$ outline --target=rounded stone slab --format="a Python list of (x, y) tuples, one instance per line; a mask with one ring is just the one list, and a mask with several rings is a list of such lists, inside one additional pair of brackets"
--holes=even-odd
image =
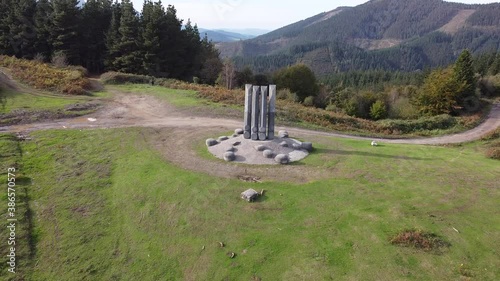
[(263, 156), (267, 158), (273, 158), (274, 156), (274, 152), (272, 150), (268, 149), (267, 149), (263, 151)]
[(218, 144), (217, 140), (213, 139), (207, 139), (206, 142), (207, 147), (209, 147), (214, 146)]
[(240, 135), (244, 134), (244, 130), (239, 128), (234, 130), (235, 134)]
[(224, 153), (224, 157), (223, 155), (225, 161), (230, 162), (234, 161), (236, 160), (236, 156), (234, 152), (228, 152)]
[(278, 154), (275, 158), (274, 160), (278, 163), (281, 164), (288, 164), (290, 161), (290, 159), (288, 155), (286, 154)]
[(310, 142), (302, 142), (302, 149), (304, 149), (308, 151), (308, 152), (312, 152), (313, 148), (313, 144)]
[(266, 146), (262, 145), (259, 145), (255, 147), (256, 150), (260, 152), (262, 152), (268, 149)]
[(281, 142), (279, 145), (282, 147), (289, 147), (289, 144), (285, 141)]
[(287, 138), (289, 137), (289, 133), (288, 132), (284, 130), (280, 130), (278, 133), (278, 136), (281, 138)]
[(241, 145), (241, 141), (237, 141), (232, 144), (233, 146), (237, 146)]
[(227, 152), (236, 152), (236, 148), (235, 147), (231, 147), (227, 149)]
[(218, 138), (219, 143), (220, 142), (230, 139), (226, 136), (222, 136)]

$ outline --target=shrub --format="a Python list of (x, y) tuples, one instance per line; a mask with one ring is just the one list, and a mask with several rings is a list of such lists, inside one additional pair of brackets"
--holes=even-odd
[(486, 156), (489, 158), (497, 160), (500, 160), (500, 147), (496, 146), (497, 147), (493, 146), (494, 147), (489, 147), (486, 152)]
[(33, 59), (34, 61), (42, 63), (45, 62), (45, 56), (43, 54), (39, 53), (37, 53), (34, 57)]
[(305, 98), (303, 104), (304, 106), (308, 106), (310, 107), (314, 106), (314, 98), (313, 96), (309, 96)]
[(289, 89), (285, 88), (283, 89), (278, 89), (277, 94), (277, 99), (281, 100), (285, 100), (293, 102), (297, 102), (299, 101), (299, 97), (294, 93), (292, 93)]
[(62, 51), (57, 51), (52, 55), (51, 62), (55, 67), (63, 68), (68, 66), (68, 63), (66, 54)]
[(0, 56), (0, 65), (11, 69), (13, 77), (37, 89), (56, 91), (63, 93), (77, 95), (87, 94), (87, 90), (91, 87), (90, 81), (82, 75), (83, 69), (79, 67), (62, 69), (46, 64), (35, 61), (30, 61), (13, 57), (4, 56)]
[(387, 117), (387, 113), (386, 106), (384, 102), (380, 100), (379, 100), (372, 104), (372, 105), (370, 109), (370, 117), (375, 120), (378, 120), (383, 119)]
[(482, 137), (482, 140), (487, 140), (485, 141), (492, 140), (500, 139), (500, 128), (497, 128), (496, 130), (489, 133)]
[(200, 78), (195, 76), (194, 78), (193, 76), (193, 83), (196, 84), (200, 84)]
[(440, 115), (436, 116), (428, 117), (423, 117), (416, 120), (386, 120), (380, 121), (380, 123), (384, 129), (393, 132), (405, 133), (409, 133), (418, 131), (443, 129), (447, 129), (451, 128), (457, 124), (457, 120), (449, 115)]
[(390, 108), (388, 114), (389, 117), (393, 119), (413, 119), (418, 117), (419, 116), (419, 112), (416, 106), (415, 106), (410, 102), (410, 98), (406, 97), (400, 97), (393, 102), (391, 103)]
[(127, 83), (142, 84), (146, 84), (150, 83), (151, 79), (153, 79), (153, 77), (144, 75), (140, 75), (132, 74), (117, 72), (107, 72), (101, 75), (101, 81), (105, 84), (122, 84)]
[(482, 95), (486, 97), (493, 97), (500, 96), (500, 74), (496, 74), (498, 75), (481, 78), (478, 82), (478, 86)]
[(450, 244), (437, 235), (432, 233), (421, 231), (423, 230), (409, 229), (405, 230), (396, 235), (390, 240), (391, 244), (406, 247), (411, 247), (424, 250), (426, 251), (437, 250), (437, 249), (450, 246)]
[(300, 101), (303, 101), (306, 97), (311, 96), (316, 96), (319, 90), (316, 78), (314, 74), (310, 68), (303, 64), (298, 64), (282, 69), (274, 74), (274, 80), (278, 87), (283, 88), (287, 88), (298, 95)]

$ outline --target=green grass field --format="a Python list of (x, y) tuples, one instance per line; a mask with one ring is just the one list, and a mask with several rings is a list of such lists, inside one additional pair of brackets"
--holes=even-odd
[[(17, 276), (6, 272), (6, 228), (1, 228), (0, 280), (140, 280), (466, 280), (494, 280), (499, 276), (500, 220), (498, 214), (500, 166), (498, 161), (485, 158), (483, 143), (446, 147), (387, 145), (374, 148), (364, 142), (331, 138), (317, 138), (317, 151), (302, 163), (330, 175), (328, 179), (315, 181), (306, 184), (269, 182), (248, 183), (233, 179), (224, 179), (180, 169), (164, 159), (148, 142), (152, 131), (148, 129), (114, 129), (110, 130), (90, 130), (46, 131), (32, 133), (33, 141), (19, 142), (7, 135), (0, 135), (1, 185), (6, 187), (6, 168), (15, 165), (22, 180), (19, 184), (19, 266)], [(439, 235), (452, 245), (438, 253), (394, 246), (388, 242), (399, 230), (417, 228)], [(239, 194), (249, 187), (268, 190), (260, 202), (250, 204), (239, 199)], [(2, 191), (1, 209), (6, 210), (7, 197)], [(236, 253), (234, 260), (227, 257), (228, 252)], [(218, 247), (218, 240), (226, 243), (224, 248)]]
[(81, 98), (73, 98), (65, 96), (40, 96), (29, 94), (23, 93), (19, 93), (11, 91), (5, 90), (2, 94), (3, 97), (0, 103), (0, 114), (5, 113), (9, 113), (16, 109), (33, 110), (52, 110), (63, 109), (65, 106), (79, 102), (83, 102)]
[[(89, 96), (67, 96), (42, 92), (35, 94), (2, 89), (0, 93), (0, 125), (8, 125), (41, 121), (49, 119), (54, 119), (80, 116), (95, 112), (98, 104), (103, 100), (112, 96), (109, 92), (96, 92)], [(75, 110), (71, 109), (72, 105), (77, 105), (86, 108)]]
[(187, 108), (208, 106), (212, 108), (235, 108), (239, 109), (243, 107), (241, 107), (212, 102), (206, 99), (199, 98), (196, 92), (190, 90), (172, 89), (159, 86), (152, 86), (145, 84), (127, 84), (123, 85), (107, 85), (107, 89), (113, 89), (125, 92), (137, 94), (138, 93), (151, 95), (168, 102), (173, 105), (180, 108)]

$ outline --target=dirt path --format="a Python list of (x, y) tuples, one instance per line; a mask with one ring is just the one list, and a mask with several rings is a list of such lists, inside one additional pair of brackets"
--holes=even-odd
[[(111, 90), (115, 97), (106, 106), (94, 114), (83, 117), (23, 125), (4, 127), (0, 127), (0, 132), (21, 132), (25, 133), (36, 130), (57, 129), (111, 128), (130, 127), (144, 127), (149, 129), (145, 136), (149, 143), (159, 151), (165, 159), (182, 168), (224, 178), (254, 179), (269, 181), (307, 182), (324, 178), (330, 177), (338, 171), (321, 167), (312, 167), (305, 165), (278, 165), (271, 168), (268, 166), (244, 165), (206, 159), (198, 155), (197, 149), (203, 144), (206, 138), (219, 136), (242, 126), (242, 120), (236, 120), (198, 116), (200, 114), (178, 109), (151, 96), (126, 93)], [(466, 142), (478, 139), (485, 134), (500, 127), (500, 104), (495, 104), (486, 120), (478, 128), (459, 134), (440, 137), (415, 139), (375, 139), (382, 143), (431, 144), (440, 144)], [(305, 139), (315, 142), (324, 142), (325, 140), (317, 137), (324, 136), (330, 136), (371, 141), (375, 138), (362, 137), (294, 128), (277, 127), (289, 131), (291, 136)], [(88, 118), (95, 118), (95, 122), (91, 122)]]
[[(114, 91), (115, 98), (101, 110), (89, 116), (70, 119), (62, 119), (54, 121), (14, 126), (0, 127), (0, 132), (15, 132), (51, 129), (78, 128), (116, 128), (121, 127), (182, 128), (186, 129), (207, 128), (217, 128), (222, 132), (235, 129), (242, 126), (242, 120), (237, 120), (190, 116), (184, 111), (180, 111), (174, 107), (148, 95), (127, 94)], [(388, 139), (364, 137), (294, 128), (279, 127), (278, 129), (287, 129), (293, 135), (311, 135), (328, 136), (364, 140), (377, 140), (381, 142), (390, 143), (432, 145), (467, 142), (479, 139), (484, 135), (500, 127), (500, 104), (496, 103), (492, 108), (491, 112), (483, 123), (474, 129), (458, 134), (428, 138), (402, 139)], [(87, 118), (96, 118), (96, 122), (90, 122)]]

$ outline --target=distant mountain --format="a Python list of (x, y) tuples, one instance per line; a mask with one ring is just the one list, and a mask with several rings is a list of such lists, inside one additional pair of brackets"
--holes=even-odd
[(249, 28), (247, 29), (230, 29), (224, 28), (223, 30), (230, 32), (238, 33), (241, 34), (250, 35), (256, 37), (270, 32), (272, 30), (256, 29)]
[(378, 69), (411, 71), (448, 64), (455, 60), (460, 51), (467, 48), (476, 53), (485, 51), (500, 50), (500, 3), (481, 5), (471, 5), (446, 2), (439, 0), (373, 0), (355, 7), (341, 7), (331, 11), (317, 15), (249, 40), (217, 44), (223, 57), (233, 57), (239, 67), (250, 66), (257, 72), (269, 72), (281, 67), (299, 62), (307, 63), (318, 75), (326, 75), (333, 72), (352, 70)]
[(199, 27), (200, 36), (203, 37), (207, 35), (208, 39), (214, 42), (231, 42), (250, 39), (257, 37), (254, 35), (244, 34), (233, 32), (222, 30), (211, 30), (200, 28)]

